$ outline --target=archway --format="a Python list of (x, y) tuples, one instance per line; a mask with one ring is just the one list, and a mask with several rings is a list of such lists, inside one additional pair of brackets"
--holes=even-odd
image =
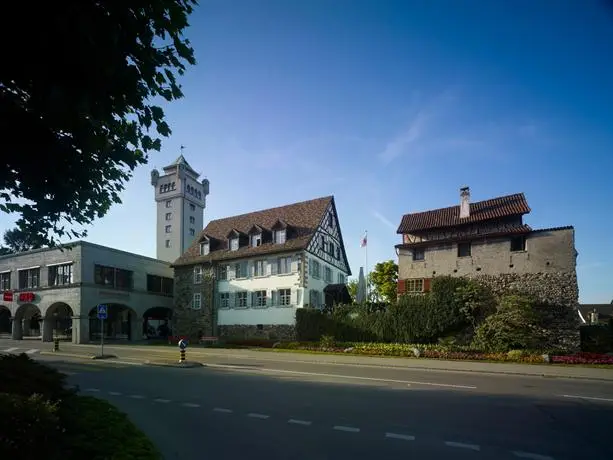
[(0, 336), (10, 337), (12, 332), (11, 317), (11, 312), (8, 307), (4, 305), (0, 305)]
[(90, 340), (95, 341), (99, 341), (103, 333), (105, 340), (119, 341), (136, 339), (134, 328), (138, 321), (135, 311), (126, 305), (111, 303), (105, 303), (107, 310), (107, 319), (103, 321), (97, 318), (97, 314), (98, 306), (94, 307), (89, 311)]
[(165, 307), (154, 307), (145, 311), (143, 318), (143, 336), (148, 339), (165, 338), (169, 335), (171, 335), (171, 327), (172, 309)]
[(57, 338), (61, 340), (68, 341), (72, 341), (72, 318), (74, 315), (72, 308), (67, 304), (63, 302), (58, 302), (51, 305), (46, 311), (44, 325), (44, 338), (47, 340), (52, 340), (52, 338)]
[(16, 330), (17, 328), (16, 338), (20, 339), (25, 338), (40, 338), (42, 330), (42, 318), (40, 310), (35, 304), (21, 304), (16, 311), (14, 319)]

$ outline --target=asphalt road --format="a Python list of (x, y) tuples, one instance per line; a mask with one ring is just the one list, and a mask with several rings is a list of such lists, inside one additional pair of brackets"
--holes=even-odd
[(511, 459), (558, 460), (571, 459), (610, 460), (613, 456), (610, 432), (613, 426), (613, 386), (610, 382), (469, 374), (366, 367), (336, 364), (261, 362), (245, 359), (243, 363), (227, 357), (212, 367), (185, 369), (143, 366), (131, 361), (94, 363), (34, 355), (70, 374), (69, 379), (85, 393), (108, 399), (125, 411), (157, 444), (167, 459), (203, 458), (226, 459), (359, 459)]

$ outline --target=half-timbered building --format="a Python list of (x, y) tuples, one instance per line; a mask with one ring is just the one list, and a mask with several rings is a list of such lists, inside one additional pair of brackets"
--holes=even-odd
[(175, 318), (178, 323), (179, 333), (231, 335), (271, 335), (284, 336), (290, 334), (295, 321), (296, 310), (305, 306), (323, 307), (326, 297), (326, 288), (332, 285), (344, 285), (351, 274), (344, 246), (334, 198), (329, 196), (308, 201), (211, 221), (197, 237), (190, 248), (174, 264), (177, 287), (175, 291)]

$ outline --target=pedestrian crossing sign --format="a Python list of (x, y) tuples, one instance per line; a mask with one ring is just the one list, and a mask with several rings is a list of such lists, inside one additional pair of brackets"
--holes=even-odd
[(107, 306), (105, 305), (98, 305), (97, 315), (98, 319), (107, 319)]

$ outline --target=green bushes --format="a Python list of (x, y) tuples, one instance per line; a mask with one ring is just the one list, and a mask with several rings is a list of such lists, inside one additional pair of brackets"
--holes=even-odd
[(29, 460), (40, 457), (50, 460), (128, 460), (132, 459), (152, 460), (161, 458), (152, 443), (129, 421), (127, 417), (108, 402), (93, 398), (78, 396), (75, 391), (66, 389), (65, 375), (51, 368), (32, 360), (26, 355), (0, 355), (0, 458), (15, 460)]

